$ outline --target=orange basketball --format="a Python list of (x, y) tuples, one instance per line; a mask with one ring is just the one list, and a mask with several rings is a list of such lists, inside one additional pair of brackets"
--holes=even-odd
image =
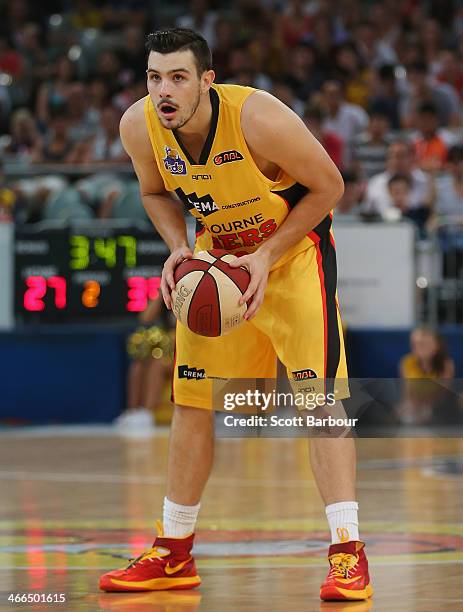
[(249, 286), (250, 276), (247, 270), (243, 268), (230, 268), (229, 263), (237, 257), (222, 250), (215, 249), (208, 251), (197, 252), (192, 260), (186, 260), (177, 266), (174, 275), (176, 286), (172, 293), (172, 310), (179, 321), (195, 333), (205, 336), (216, 337), (229, 333), (238, 327), (243, 321), (243, 316), (247, 309), (247, 304), (239, 305), (239, 300)]

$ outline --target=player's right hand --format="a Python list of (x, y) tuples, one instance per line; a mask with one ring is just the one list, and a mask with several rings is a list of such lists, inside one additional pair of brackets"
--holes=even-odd
[(171, 291), (175, 288), (174, 273), (176, 267), (183, 261), (187, 259), (191, 259), (193, 257), (193, 253), (187, 245), (173, 250), (172, 252), (165, 262), (164, 265), (161, 278), (161, 292), (167, 308), (172, 309)]

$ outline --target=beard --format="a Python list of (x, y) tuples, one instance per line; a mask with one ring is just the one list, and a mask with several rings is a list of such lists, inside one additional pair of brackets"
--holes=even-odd
[(201, 95), (199, 86), (198, 88), (197, 95), (192, 103), (188, 109), (177, 118), (171, 120), (164, 117), (158, 115), (163, 126), (167, 129), (172, 130), (176, 130), (181, 128), (188, 123), (195, 113), (200, 103)]

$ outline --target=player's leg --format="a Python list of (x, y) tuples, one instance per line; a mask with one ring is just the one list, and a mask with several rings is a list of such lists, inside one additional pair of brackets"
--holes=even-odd
[[(298, 255), (285, 265), (271, 273), (262, 311), (263, 318), (256, 317), (256, 325), (269, 326), (272, 330), (271, 338), (280, 359), (286, 366), (294, 392), (306, 395), (322, 394), (328, 403), (319, 409), (326, 415), (341, 416), (335, 413), (343, 410), (339, 400), (348, 397), (347, 373), (341, 324), (336, 297), (336, 263), (334, 246), (328, 234), (318, 245)], [(357, 504), (355, 492), (355, 448), (353, 438), (333, 437), (333, 432), (327, 431), (324, 438), (318, 433), (310, 438), (310, 457), (315, 478), (324, 502), (332, 538), (329, 554), (331, 567), (330, 580), (334, 572), (345, 571), (352, 577), (353, 572), (358, 572), (359, 580), (352, 581), (346, 577), (340, 579), (348, 581), (348, 586), (332, 589), (330, 584), (322, 587), (321, 598), (362, 599), (371, 595), (367, 565), (358, 533)], [(347, 559), (355, 565), (345, 570), (339, 568), (337, 561), (345, 563)]]
[(198, 336), (179, 324), (176, 337), (176, 358), (174, 368), (173, 400), (176, 405), (172, 425), (169, 449), (167, 494), (164, 500), (163, 526), (159, 525), (159, 532), (152, 549), (138, 558), (125, 569), (105, 574), (100, 581), (100, 588), (107, 590), (155, 590), (191, 588), (201, 583), (191, 553), (193, 545), (195, 525), (199, 510), (201, 495), (208, 479), (212, 464), (214, 444), (214, 410), (222, 407), (214, 405), (213, 378), (262, 378), (275, 376), (276, 357), (269, 339), (264, 336), (248, 322), (232, 334), (219, 338), (206, 338)]

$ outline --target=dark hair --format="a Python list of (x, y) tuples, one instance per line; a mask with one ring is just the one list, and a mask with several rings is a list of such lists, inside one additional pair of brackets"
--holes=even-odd
[(171, 28), (156, 31), (147, 35), (145, 46), (148, 54), (153, 51), (163, 54), (167, 54), (179, 51), (191, 50), (195, 58), (198, 75), (200, 77), (203, 72), (212, 68), (212, 56), (208, 44), (204, 38), (199, 34), (190, 29), (178, 28)]
[(412, 72), (423, 74), (427, 74), (428, 70), (428, 67), (425, 61), (419, 60), (414, 62), (407, 66), (407, 71)]
[(399, 174), (394, 174), (388, 181), (388, 187), (390, 187), (395, 183), (401, 182), (405, 182), (410, 189), (412, 186), (412, 181), (410, 177), (410, 176), (403, 174), (397, 173)]
[(457, 144), (452, 146), (449, 150), (448, 155), (448, 161), (451, 163), (457, 163), (461, 161), (463, 161), (463, 144)]
[(419, 331), (431, 335), (435, 340), (437, 345), (437, 349), (431, 360), (432, 371), (438, 376), (442, 375), (444, 371), (447, 360), (448, 361), (449, 357), (447, 345), (442, 335), (436, 330), (425, 325), (421, 325), (412, 331)]
[(421, 103), (418, 109), (418, 113), (421, 114), (427, 114), (432, 115), (435, 117), (439, 116), (438, 115), (438, 111), (435, 105), (431, 102), (425, 102)]
[(320, 122), (325, 118), (325, 113), (323, 108), (318, 104), (314, 103), (310, 103), (305, 106), (304, 112), (304, 119), (308, 119), (312, 118)]

